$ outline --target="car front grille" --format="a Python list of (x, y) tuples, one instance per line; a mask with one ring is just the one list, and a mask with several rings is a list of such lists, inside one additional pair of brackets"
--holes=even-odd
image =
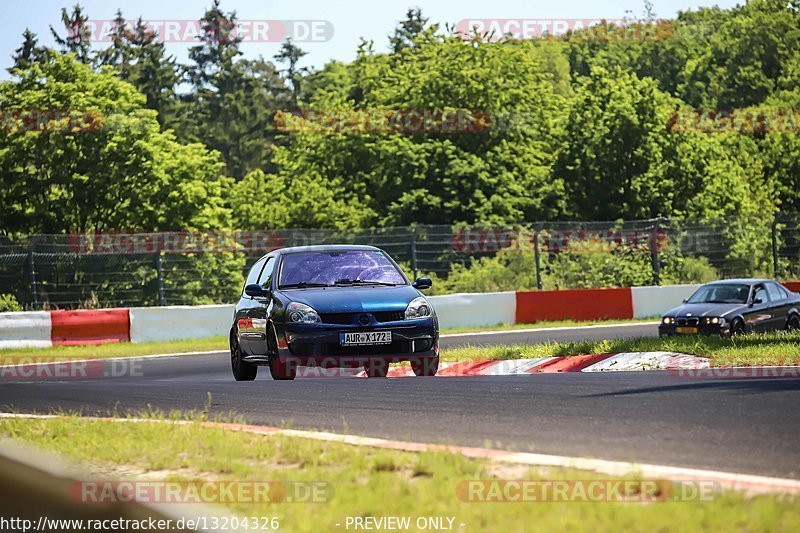
[(369, 313), (324, 313), (319, 316), (324, 324), (338, 324), (343, 325), (358, 324), (362, 315), (372, 315), (377, 322), (386, 322), (399, 321), (404, 319), (405, 315), (405, 311), (377, 311)]
[(699, 326), (699, 317), (678, 317), (675, 323), (679, 326)]

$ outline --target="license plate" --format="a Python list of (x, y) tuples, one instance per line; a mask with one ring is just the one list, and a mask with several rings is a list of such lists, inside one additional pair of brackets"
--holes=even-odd
[(698, 328), (696, 327), (678, 327), (677, 329), (677, 333), (680, 334), (694, 334), (698, 333)]
[(344, 332), (340, 333), (340, 344), (343, 346), (354, 346), (377, 345), (392, 344), (392, 335), (391, 331), (381, 331), (379, 332)]

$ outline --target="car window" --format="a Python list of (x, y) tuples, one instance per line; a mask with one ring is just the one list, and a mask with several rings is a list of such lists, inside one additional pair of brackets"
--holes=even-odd
[(767, 291), (770, 297), (771, 301), (776, 302), (785, 299), (785, 296), (778, 285), (773, 283), (766, 284)]
[(249, 273), (245, 282), (245, 286), (257, 283), (260, 274), (266, 260), (266, 258), (262, 258), (254, 264)]
[(749, 292), (749, 286), (744, 284), (711, 284), (702, 287), (687, 300), (687, 303), (746, 303)]
[(265, 287), (271, 287), (272, 283), (272, 279), (274, 268), (276, 262), (274, 257), (269, 257), (264, 267), (259, 276), (258, 281), (259, 284)]
[(760, 299), (764, 303), (769, 303), (770, 299), (766, 290), (763, 285), (758, 285), (754, 290), (753, 301)]
[(333, 286), (339, 282), (352, 283), (381, 283), (401, 285), (406, 283), (403, 276), (384, 252), (377, 250), (338, 250), (334, 251), (290, 253), (283, 256), (280, 277), (280, 286), (302, 283), (313, 283)]
[(780, 285), (779, 284), (779, 289), (780, 289), (785, 299), (786, 299), (790, 298), (792, 294), (791, 293), (788, 289)]

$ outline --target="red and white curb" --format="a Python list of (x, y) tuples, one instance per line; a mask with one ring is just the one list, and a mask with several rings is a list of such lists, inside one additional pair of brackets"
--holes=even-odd
[[(451, 362), (441, 362), (437, 374), (437, 378), (528, 375), (577, 372), (641, 371), (646, 370), (701, 370), (710, 368), (710, 359), (691, 355), (669, 352), (636, 352), (632, 353), (580, 355), (565, 357), (549, 357), (503, 360), (486, 360)], [(306, 378), (344, 378), (367, 377), (365, 372), (358, 369), (349, 369), (310, 367), (299, 367), (297, 373), (297, 377)], [(392, 367), (387, 374), (389, 378), (415, 377), (410, 366)]]
[[(277, 435), (331, 442), (339, 442), (344, 444), (409, 452), (446, 452), (499, 463), (532, 466), (558, 467), (592, 471), (609, 476), (639, 476), (650, 479), (659, 479), (677, 482), (714, 482), (720, 489), (740, 491), (750, 495), (774, 493), (800, 494), (800, 480), (681, 467), (531, 453), (484, 448), (440, 445), (313, 431), (287, 429), (253, 425), (212, 422), (201, 422), (202, 427), (218, 428), (264, 435)], [(107, 421), (130, 423), (158, 423), (182, 425), (196, 424), (198, 422), (153, 419), (81, 417), (82, 420)], [(70, 418), (63, 416), (14, 413), (0, 413), (0, 418), (25, 419), (43, 419)]]

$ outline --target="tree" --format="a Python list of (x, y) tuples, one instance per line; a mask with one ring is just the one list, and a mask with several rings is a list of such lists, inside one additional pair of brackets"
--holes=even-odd
[[(222, 165), (217, 155), (200, 145), (180, 145), (169, 132), (161, 132), (154, 111), (144, 108), (145, 99), (133, 86), (118, 79), (110, 68), (96, 73), (72, 55), (53, 55), (25, 70), (15, 70), (16, 80), (0, 82), (0, 112), (15, 120), (0, 131), (0, 201), (4, 207), (0, 216), (0, 227), (9, 232), (50, 233), (130, 230), (138, 227), (150, 231), (188, 229), (216, 229), (230, 226), (230, 214), (222, 197), (229, 182), (220, 175)], [(31, 118), (30, 110), (54, 110)]]
[(56, 43), (61, 46), (62, 52), (75, 54), (78, 60), (88, 64), (91, 60), (90, 54), (91, 42), (91, 32), (87, 23), (89, 19), (79, 4), (76, 4), (70, 14), (65, 7), (61, 9), (61, 20), (63, 25), (66, 30), (66, 34), (62, 37), (51, 25), (50, 30)]
[(275, 60), (286, 65), (285, 69), (281, 71), (292, 86), (292, 92), (293, 106), (297, 107), (301, 89), (301, 84), (302, 76), (309, 72), (308, 68), (298, 66), (299, 62), (307, 53), (293, 43), (291, 38), (287, 38), (283, 43), (280, 50), (274, 57)]
[(164, 43), (158, 41), (158, 35), (147, 27), (140, 17), (133, 28), (129, 28), (127, 21), (118, 10), (111, 35), (112, 45), (97, 54), (97, 63), (102, 66), (113, 66), (118, 72), (121, 79), (134, 85), (146, 98), (146, 106), (158, 112), (159, 123), (163, 124), (170, 122), (176, 102), (175, 88), (179, 81), (176, 62), (174, 56), (167, 56)]
[(26, 28), (23, 34), (24, 40), (20, 48), (16, 49), (13, 59), (13, 66), (7, 70), (12, 74), (15, 69), (20, 70), (24, 70), (28, 68), (34, 63), (40, 61), (46, 53), (46, 48), (42, 47), (38, 44), (38, 38), (31, 30)]
[(415, 39), (425, 31), (428, 26), (429, 19), (423, 16), (420, 8), (409, 8), (406, 14), (406, 19), (397, 24), (394, 33), (390, 38), (390, 47), (393, 53), (397, 54), (406, 49), (413, 48)]

